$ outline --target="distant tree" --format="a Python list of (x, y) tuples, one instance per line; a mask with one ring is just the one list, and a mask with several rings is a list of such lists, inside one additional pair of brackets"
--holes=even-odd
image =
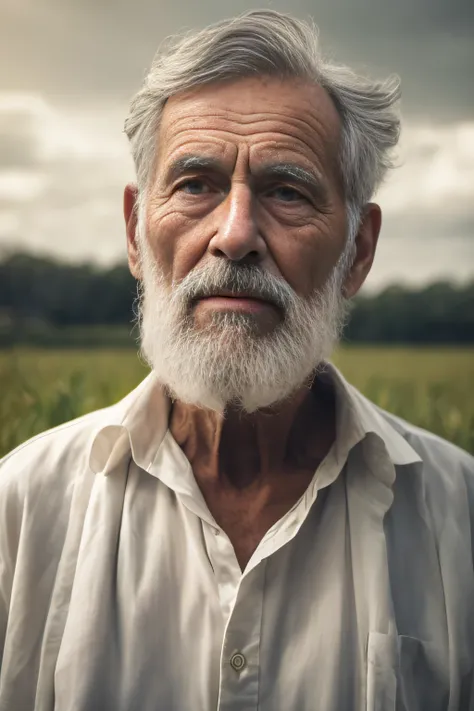
[[(133, 305), (137, 292), (137, 285), (126, 265), (120, 264), (105, 270), (89, 264), (67, 264), (48, 258), (22, 254), (11, 254), (0, 261), (0, 345), (15, 342), (21, 330), (22, 339), (35, 338), (40, 331), (44, 340), (48, 331), (73, 327), (128, 326), (133, 318)], [(403, 286), (390, 286), (379, 294), (359, 296), (355, 301), (350, 320), (345, 332), (346, 342), (420, 344), (474, 344), (474, 281), (464, 286), (458, 286), (445, 282), (437, 282), (419, 290), (409, 289)]]
[(421, 344), (474, 344), (474, 282), (464, 286), (457, 286), (444, 282), (438, 282), (419, 290), (415, 290), (400, 286), (392, 286), (377, 294), (370, 296), (362, 296), (356, 299), (351, 318), (345, 333), (346, 340), (363, 342)]
[(82, 265), (69, 265), (49, 259), (23, 254), (14, 254), (0, 263), (0, 309), (17, 319), (32, 318), (40, 319), (57, 326), (100, 324), (122, 324), (130, 321), (132, 314), (132, 304), (136, 294), (136, 283), (126, 265), (119, 265), (107, 270), (102, 270), (88, 264)]

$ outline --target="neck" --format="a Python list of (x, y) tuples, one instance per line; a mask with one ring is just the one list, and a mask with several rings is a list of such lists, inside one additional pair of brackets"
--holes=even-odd
[(198, 483), (220, 485), (240, 490), (261, 485), (266, 486), (283, 475), (297, 471), (314, 471), (329, 449), (335, 437), (334, 397), (327, 387), (316, 380), (312, 388), (303, 387), (290, 398), (277, 406), (247, 414), (231, 406), (222, 414), (178, 401), (174, 403), (170, 418), (170, 432), (183, 450), (191, 464)]

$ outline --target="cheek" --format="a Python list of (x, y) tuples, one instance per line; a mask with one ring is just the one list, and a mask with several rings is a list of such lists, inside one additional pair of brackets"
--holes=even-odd
[(339, 228), (331, 221), (318, 220), (318, 223), (295, 229), (274, 241), (271, 249), (273, 257), (282, 275), (299, 296), (307, 297), (323, 286), (336, 264), (344, 246), (344, 228), (342, 224)]
[(167, 279), (170, 277), (173, 261), (174, 246), (175, 242), (173, 236), (176, 232), (178, 225), (174, 216), (168, 212), (164, 211), (152, 213), (147, 222), (147, 236), (149, 244), (157, 264), (162, 269), (164, 274)]
[(162, 269), (167, 280), (171, 281), (182, 279), (199, 261), (205, 251), (206, 245), (202, 238), (205, 231), (202, 219), (194, 219), (168, 207), (155, 212), (148, 221), (148, 237), (151, 248), (157, 263)]

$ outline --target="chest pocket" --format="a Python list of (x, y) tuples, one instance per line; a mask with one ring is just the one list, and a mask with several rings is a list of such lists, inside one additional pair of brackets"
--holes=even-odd
[(367, 711), (447, 711), (449, 700), (449, 677), (447, 669), (447, 661), (445, 652), (432, 643), (406, 636), (397, 636), (373, 632), (369, 634), (367, 665)]

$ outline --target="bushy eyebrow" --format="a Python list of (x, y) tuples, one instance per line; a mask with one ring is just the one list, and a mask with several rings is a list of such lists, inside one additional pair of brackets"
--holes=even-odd
[[(252, 173), (252, 182), (258, 182), (283, 181), (307, 189), (315, 196), (324, 201), (328, 200), (328, 191), (322, 176), (317, 170), (308, 170), (297, 164), (290, 162), (275, 162), (262, 165)], [(221, 162), (215, 158), (190, 154), (179, 157), (170, 164), (166, 172), (166, 182), (170, 183), (186, 173), (195, 172), (216, 172), (224, 174), (226, 172)]]
[(324, 200), (328, 199), (328, 191), (323, 178), (319, 171), (315, 170), (310, 171), (292, 162), (279, 162), (277, 163), (265, 164), (257, 169), (254, 173), (254, 179), (269, 181), (269, 180), (282, 181), (308, 189), (314, 195)]
[(200, 171), (204, 172), (215, 171), (224, 172), (220, 162), (214, 158), (195, 155), (184, 155), (174, 160), (167, 168), (165, 179), (167, 183), (171, 183), (182, 175), (194, 171)]

